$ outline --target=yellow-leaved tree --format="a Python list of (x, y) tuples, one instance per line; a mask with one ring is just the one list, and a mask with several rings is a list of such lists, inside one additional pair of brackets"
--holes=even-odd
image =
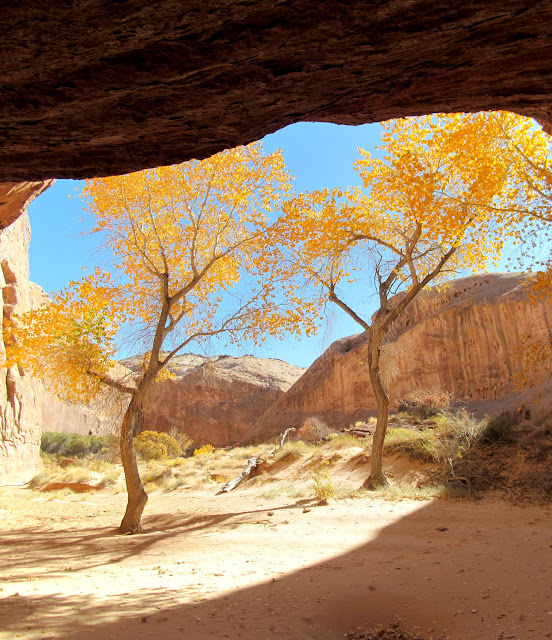
[[(460, 126), (457, 121), (428, 116), (388, 122), (384, 126), (380, 159), (363, 150), (356, 167), (362, 178), (364, 189), (324, 190), (301, 194), (285, 205), (285, 214), (279, 225), (280, 241), (287, 249), (297, 272), (302, 272), (312, 284), (313, 298), (333, 302), (355, 320), (368, 334), (368, 370), (378, 409), (377, 422), (371, 457), (371, 473), (365, 484), (370, 489), (387, 483), (382, 466), (383, 445), (388, 423), (389, 399), (380, 365), (380, 354), (393, 323), (426, 286), (443, 280), (462, 269), (481, 270), (501, 253), (503, 229), (490, 208), (507, 185), (505, 175), (492, 172), (492, 158), (485, 156), (476, 164), (467, 165), (458, 163), (452, 150)], [(375, 289), (377, 293), (377, 309), (370, 319), (347, 298), (347, 282), (367, 279), (366, 297)]]
[(539, 272), (535, 281), (536, 289), (551, 295), (552, 291), (552, 258), (550, 254), (550, 243), (552, 239), (552, 138), (532, 119), (508, 112), (481, 112), (473, 114), (450, 114), (439, 116), (440, 126), (449, 129), (455, 127), (455, 136), (442, 136), (443, 153), (455, 160), (456, 164), (464, 166), (464, 172), (476, 174), (482, 163), (489, 167), (488, 174), (492, 184), (501, 186), (495, 193), (495, 199), (490, 203), (477, 200), (477, 193), (470, 204), (481, 205), (495, 218), (519, 250), (514, 259), (519, 260), (519, 266)]
[[(471, 114), (450, 114), (439, 116), (440, 126), (455, 130), (455, 136), (442, 136), (443, 152), (467, 173), (476, 174), (479, 166), (489, 166), (488, 174), (496, 189), (495, 197), (491, 202), (477, 200), (476, 194), (470, 204), (482, 206), (495, 220), (509, 240), (510, 263), (515, 267), (532, 271), (533, 275), (529, 288), (534, 299), (552, 296), (552, 137), (545, 133), (537, 122), (529, 118), (508, 112), (483, 112)], [(549, 340), (525, 334), (514, 356), (523, 366), (523, 372), (516, 375), (514, 382), (523, 386), (532, 385), (541, 375), (543, 368), (549, 359), (552, 346)]]
[[(271, 248), (271, 216), (280, 209), (281, 199), (290, 191), (290, 179), (279, 151), (265, 156), (259, 143), (220, 153), (209, 159), (153, 169), (122, 176), (87, 180), (84, 192), (102, 238), (112, 254), (114, 268), (111, 274), (98, 271), (55, 296), (51, 305), (17, 319), (11, 357), (20, 361), (30, 372), (48, 379), (57, 392), (81, 401), (89, 401), (105, 384), (127, 394), (130, 402), (122, 420), (120, 445), (129, 501), (119, 530), (126, 534), (140, 531), (142, 513), (147, 501), (138, 470), (133, 437), (142, 423), (146, 395), (174, 356), (186, 346), (225, 333), (231, 342), (252, 341), (257, 344), (267, 337), (313, 330), (313, 303), (303, 304), (276, 248)], [(131, 385), (113, 375), (114, 356), (119, 338), (125, 331), (140, 339), (147, 353), (139, 373)]]

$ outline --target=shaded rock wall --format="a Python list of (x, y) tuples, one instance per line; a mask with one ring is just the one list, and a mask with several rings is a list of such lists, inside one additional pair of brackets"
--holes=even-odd
[(223, 149), (255, 140), (294, 121), (321, 121), (356, 124), (439, 111), (510, 109), (552, 123), (552, 38), (552, 3), (546, 2), (483, 0), (448, 1), (380, 0), (376, 2), (239, 0), (181, 0), (66, 2), (19, 0), (2, 7), (2, 25), (5, 36), (0, 57), (0, 91), (3, 99), (0, 123), (0, 181), (36, 180), (53, 177), (87, 177), (119, 173), (206, 156)]
[[(454, 280), (443, 290), (430, 289), (422, 293), (407, 310), (393, 329), (391, 339), (382, 352), (383, 370), (392, 407), (413, 390), (439, 390), (451, 392), (457, 400), (474, 410), (495, 411), (503, 406), (516, 406), (528, 398), (527, 389), (521, 390), (513, 383), (516, 374), (525, 372), (521, 346), (526, 336), (540, 343), (546, 351), (539, 369), (532, 378), (541, 394), (548, 390), (548, 396), (540, 398), (547, 407), (550, 403), (550, 377), (552, 369), (552, 305), (546, 301), (530, 302), (525, 285), (528, 277), (518, 274), (491, 274)], [(365, 333), (336, 341), (288, 391), (285, 396), (264, 414), (257, 425), (258, 432), (265, 435), (277, 433), (290, 426), (299, 427), (307, 416), (317, 415), (336, 428), (341, 428), (375, 413), (376, 406), (367, 371), (367, 338)]]
[[(168, 367), (175, 377), (156, 384), (147, 400), (144, 428), (167, 432), (174, 427), (190, 436), (196, 445), (208, 443), (218, 446), (250, 443), (255, 436), (255, 425), (257, 418), (275, 402), (282, 398), (285, 392), (300, 376), (305, 370), (280, 360), (258, 358), (251, 356), (234, 357), (224, 356), (209, 358), (191, 354), (185, 354), (174, 359)], [(121, 361), (126, 366), (135, 370), (140, 362), (139, 356)]]

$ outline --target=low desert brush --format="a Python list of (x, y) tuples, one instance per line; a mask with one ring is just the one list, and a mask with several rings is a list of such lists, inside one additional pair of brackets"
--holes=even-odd
[(297, 432), (297, 439), (306, 442), (312, 443), (321, 441), (334, 431), (321, 419), (315, 416), (311, 416), (305, 420), (300, 428)]
[(335, 493), (335, 489), (331, 478), (329, 465), (329, 461), (322, 461), (312, 465), (309, 474), (312, 481), (312, 489), (315, 497), (322, 503), (326, 503)]
[(450, 409), (452, 402), (452, 396), (449, 392), (434, 390), (417, 390), (408, 394), (405, 399), (401, 401), (398, 408), (399, 412), (407, 412), (413, 417), (420, 420), (424, 420)]
[(138, 435), (135, 439), (135, 447), (137, 452), (146, 460), (157, 460), (165, 458), (172, 458), (179, 457), (182, 453), (182, 449), (178, 442), (167, 433), (146, 430)]
[(515, 439), (514, 434), (514, 430), (517, 423), (517, 419), (514, 413), (505, 411), (490, 418), (481, 430), (480, 437), (483, 442), (492, 444), (499, 443), (512, 443)]
[(193, 453), (194, 457), (197, 457), (212, 454), (215, 452), (215, 447), (210, 444), (206, 444), (201, 447), (197, 449), (195, 449)]
[[(386, 435), (384, 446), (384, 450), (390, 453), (403, 452), (408, 454), (414, 458), (427, 462), (434, 462), (438, 461), (438, 438), (436, 434), (433, 430), (429, 430), (419, 431), (414, 429), (398, 428), (389, 428)], [(369, 444), (371, 448), (371, 438)]]
[(177, 441), (180, 446), (183, 453), (190, 449), (193, 444), (193, 440), (184, 432), (174, 426), (169, 429), (168, 434)]
[(104, 436), (90, 435), (85, 435), (74, 433), (44, 432), (41, 437), (41, 450), (47, 453), (58, 455), (82, 457), (86, 455), (94, 455), (100, 453), (102, 449), (108, 448), (109, 444), (108, 438)]

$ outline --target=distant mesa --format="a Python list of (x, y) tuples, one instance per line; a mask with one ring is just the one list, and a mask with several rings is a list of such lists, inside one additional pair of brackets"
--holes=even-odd
[[(284, 397), (285, 392), (299, 379), (306, 369), (291, 365), (281, 360), (259, 358), (249, 355), (234, 357), (225, 355), (208, 357), (189, 353), (173, 357), (167, 368), (175, 376), (156, 384), (147, 397), (144, 424), (144, 429), (168, 432), (173, 428), (183, 431), (198, 444), (208, 443), (218, 446), (246, 444), (254, 440), (256, 420), (273, 404)], [(121, 360), (121, 364), (134, 371), (140, 368), (142, 355)]]

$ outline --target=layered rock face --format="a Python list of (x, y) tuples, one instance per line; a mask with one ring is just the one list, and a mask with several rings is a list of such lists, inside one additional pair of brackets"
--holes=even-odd
[[(167, 432), (174, 427), (190, 436), (197, 445), (208, 443), (218, 446), (250, 443), (254, 438), (256, 419), (275, 402), (282, 398), (287, 390), (304, 373), (303, 369), (275, 359), (263, 359), (250, 356), (235, 357), (223, 356), (208, 358), (191, 354), (174, 357), (168, 369), (176, 377), (157, 383), (147, 399), (144, 428)], [(135, 371), (139, 366), (140, 357), (124, 359), (121, 363)]]
[[(523, 344), (528, 338), (542, 350), (538, 371), (532, 373), (531, 381), (541, 393), (552, 388), (550, 377), (552, 369), (552, 305), (546, 301), (531, 301), (527, 289), (528, 277), (518, 274), (494, 274), (458, 279), (439, 289), (428, 289), (418, 296), (393, 328), (389, 341), (382, 350), (382, 369), (393, 408), (413, 390), (438, 390), (451, 392), (456, 400), (473, 410), (494, 411), (501, 407), (512, 408), (535, 396), (520, 388), (516, 382), (516, 375), (526, 376)], [(320, 417), (336, 428), (341, 428), (375, 413), (377, 409), (367, 370), (367, 337), (365, 333), (336, 341), (290, 389), (282, 399), (276, 403), (263, 415), (258, 424), (258, 432), (265, 435), (277, 433), (288, 427), (299, 427), (306, 418), (313, 415)], [(540, 397), (543, 406), (551, 403), (545, 397)]]
[[(88, 433), (91, 428), (95, 431), (106, 430), (110, 423), (110, 416), (103, 405), (94, 409), (78, 405), (67, 404), (48, 392), (40, 381), (32, 378), (16, 365), (7, 369), (1, 365), (5, 363), (5, 346), (3, 336), (0, 341), (0, 480), (24, 480), (33, 475), (40, 466), (39, 447), (42, 430)], [(33, 197), (47, 188), (48, 183), (29, 184), (26, 190), (19, 189), (11, 194), (12, 199), (6, 198), (4, 210), (13, 217), (20, 216), (9, 227), (0, 231), (0, 282), (2, 311), (0, 318), (2, 324), (14, 314), (21, 313), (47, 303), (49, 298), (39, 286), (29, 281), (28, 249), (31, 235), (29, 223), (25, 208)], [(7, 195), (0, 192), (0, 200)]]
[[(32, 382), (16, 364), (8, 369), (0, 367), (0, 477), (8, 477), (12, 478), (32, 472), (40, 465), (39, 451), (40, 435), (40, 409)], [(1, 277), (0, 282), (2, 289), (2, 322), (10, 318), (12, 314), (29, 310), (42, 299), (38, 289), (30, 285), (29, 278), (27, 252), (30, 239), (30, 227), (25, 213), (8, 228), (0, 232)], [(0, 339), (0, 364), (5, 363), (5, 344)]]
[(355, 124), (432, 112), (508, 109), (552, 123), (552, 41), (550, 37), (551, 2), (480, 0), (417, 2), (410, 0), (359, 2), (297, 0), (291, 2), (224, 0), (171, 0), (120, 2), (105, 0), (78, 3), (20, 0), (2, 7), (2, 27), (5, 35), (0, 60), (0, 91), (2, 98), (0, 181), (36, 180), (53, 177), (75, 178), (115, 174), (207, 156), (228, 147), (249, 142), (296, 121), (320, 121)]

